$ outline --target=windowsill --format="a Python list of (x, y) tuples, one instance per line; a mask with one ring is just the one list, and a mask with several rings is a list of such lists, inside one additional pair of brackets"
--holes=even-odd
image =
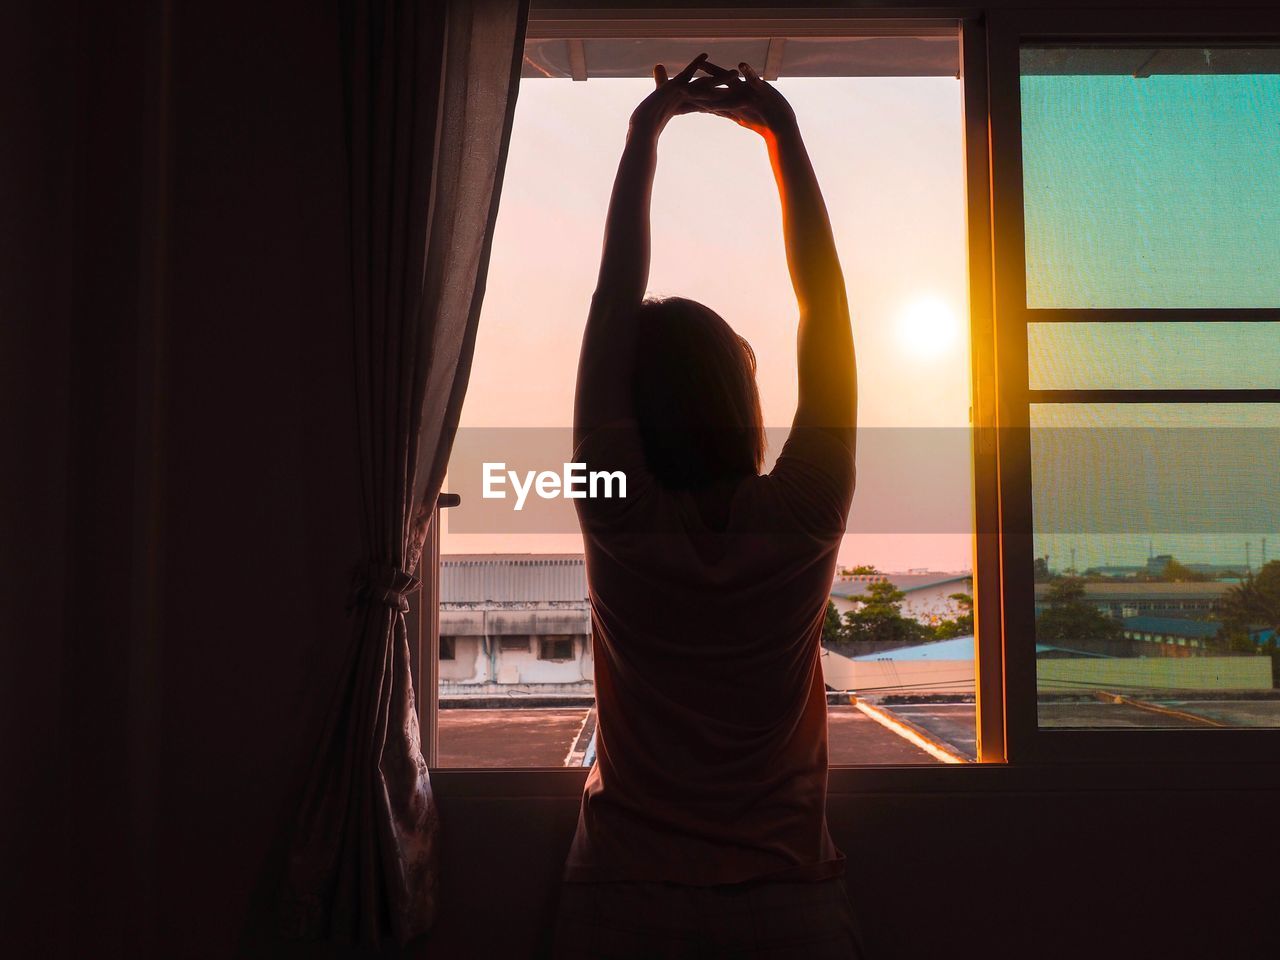
[[(1206, 763), (1200, 761), (1180, 763), (983, 764), (855, 767), (832, 767), (829, 777), (829, 796), (950, 793), (979, 794), (1163, 791), (1198, 792), (1229, 790), (1280, 789), (1280, 761)], [(588, 772), (586, 768), (434, 768), (430, 771), (434, 792), (441, 797), (515, 797), (534, 798), (575, 797), (581, 794)]]

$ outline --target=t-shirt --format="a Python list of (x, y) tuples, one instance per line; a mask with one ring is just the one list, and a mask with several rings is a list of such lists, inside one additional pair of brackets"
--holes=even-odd
[(756, 879), (818, 880), (843, 874), (846, 859), (828, 835), (825, 812), (828, 769), (826, 696), (820, 662), (820, 635), (854, 486), (853, 451), (835, 434), (819, 428), (794, 427), (770, 474), (744, 478), (732, 493), (726, 522), (717, 530), (706, 526), (689, 492), (663, 489), (648, 471), (636, 422), (632, 420), (601, 426), (582, 438), (573, 458), (591, 470), (624, 471), (627, 497), (577, 500), (584, 537), (592, 622), (597, 715), (596, 760), (587, 780), (563, 879), (579, 881), (636, 880), (708, 885)]

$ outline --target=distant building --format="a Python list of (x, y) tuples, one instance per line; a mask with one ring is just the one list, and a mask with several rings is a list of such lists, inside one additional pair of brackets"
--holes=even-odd
[[(1221, 581), (1191, 582), (1107, 582), (1084, 582), (1084, 601), (1093, 605), (1100, 611), (1122, 620), (1131, 617), (1144, 616), (1207, 620), (1212, 618), (1222, 597), (1234, 586), (1230, 583)], [(1052, 587), (1052, 583), (1037, 583), (1035, 587), (1035, 611), (1038, 616), (1048, 606), (1047, 598)]]
[(945, 619), (955, 619), (962, 611), (960, 604), (950, 598), (952, 594), (961, 593), (973, 596), (973, 578), (970, 572), (946, 572), (912, 571), (907, 573), (861, 574), (838, 576), (832, 585), (831, 598), (840, 614), (852, 611), (858, 606), (851, 598), (865, 594), (871, 582), (887, 580), (906, 595), (900, 606), (903, 615), (929, 625)]
[[(1192, 651), (1208, 649), (1216, 646), (1212, 642), (1224, 624), (1218, 621), (1191, 620), (1183, 618), (1144, 616), (1124, 618), (1124, 634), (1125, 638), (1187, 648)], [(1274, 629), (1259, 626), (1248, 629), (1249, 640), (1260, 646), (1269, 642), (1275, 634)]]
[(440, 695), (442, 699), (483, 696), (590, 696), (594, 695), (590, 619), (584, 560), (581, 554), (466, 554), (440, 557)]
[(1218, 633), (1222, 625), (1219, 621), (1206, 621), (1175, 617), (1143, 616), (1131, 616), (1123, 619), (1124, 635), (1126, 639), (1157, 643), (1188, 648), (1188, 652), (1206, 649)]
[[(1176, 560), (1171, 554), (1161, 554), (1149, 558), (1143, 565), (1098, 566), (1089, 568), (1085, 573), (1116, 578), (1131, 578), (1144, 577), (1159, 578), (1165, 576), (1169, 566)], [(1220, 564), (1178, 561), (1180, 565), (1193, 573), (1222, 578), (1238, 578), (1244, 576), (1247, 571), (1245, 564)]]
[[(1246, 565), (1242, 563), (1230, 564), (1219, 564), (1196, 562), (1180, 562), (1182, 566), (1194, 573), (1217, 577), (1241, 577), (1247, 572)], [(1149, 576), (1158, 577), (1164, 576), (1169, 566), (1174, 562), (1175, 558), (1167, 553), (1148, 558), (1144, 572)]]

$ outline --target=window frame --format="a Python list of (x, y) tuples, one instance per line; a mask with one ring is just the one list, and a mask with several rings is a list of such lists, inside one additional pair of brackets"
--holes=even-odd
[[(528, 634), (499, 634), (498, 639), (498, 648), (501, 653), (532, 653), (532, 636)], [(518, 639), (523, 639), (523, 645), (518, 644)]]
[[(1280, 786), (1280, 764), (1263, 752), (1280, 744), (1273, 731), (1211, 731), (1239, 747), (1206, 753), (1197, 731), (1154, 731), (1171, 750), (1119, 740), (1102, 748), (1070, 738), (1046, 746), (1035, 722), (1034, 656), (1030, 658), (1031, 726), (1027, 728), (1027, 656), (1004, 638), (1018, 628), (1017, 604), (1006, 602), (1022, 588), (1031, 607), (1029, 439), (1010, 427), (1027, 394), (1026, 332), (1016, 330), (1017, 315), (1026, 313), (1022, 239), (1020, 117), (1018, 99), (1018, 49), (1021, 39), (1093, 39), (1117, 35), (1144, 36), (1144, 10), (1072, 9), (1017, 11), (955, 6), (954, 16), (940, 15), (944, 7), (772, 9), (656, 10), (624, 8), (600, 0), (568, 10), (530, 9), (529, 38), (647, 35), (687, 36), (743, 29), (747, 35), (864, 32), (872, 25), (892, 32), (921, 27), (959, 29), (968, 246), (974, 534), (975, 700), (979, 762), (966, 765), (912, 765), (832, 766), (829, 775), (830, 794), (1051, 791), (1056, 789), (1177, 790), (1253, 789)], [(432, 523), (423, 557), (424, 579), (412, 599), (409, 633), (424, 755), (438, 793), (459, 797), (512, 796), (580, 796), (587, 769), (542, 767), (487, 768), (438, 766), (438, 523)], [(1237, 39), (1256, 40), (1256, 31), (1275, 23), (1275, 14), (1257, 10), (1161, 12), (1162, 30), (1198, 37), (1222, 33), (1222, 22), (1229, 19)], [(1010, 275), (1023, 299), (1020, 312), (1010, 300)], [(1085, 739), (1114, 736), (1108, 732), (1084, 734)], [(1141, 756), (1144, 764), (1116, 763)]]
[[(557, 663), (572, 662), (576, 660), (577, 641), (573, 635), (551, 635), (538, 637), (537, 660), (541, 662)], [(553, 653), (564, 644), (568, 644), (568, 653), (563, 656), (543, 656), (549, 647)]]
[[(992, 11), (987, 19), (988, 65), (996, 338), (999, 346), (998, 459), (1001, 517), (1001, 578), (1005, 587), (1002, 612), (1006, 634), (1011, 638), (1034, 637), (1033, 533), (1029, 410), (1032, 403), (1084, 403), (1280, 402), (1280, 391), (1192, 389), (1030, 390), (1026, 324), (1033, 322), (1209, 321), (1228, 322), (1280, 320), (1280, 308), (1031, 308), (1027, 306), (1021, 136), (1020, 49), (1026, 43), (1107, 43), (1163, 42), (1171, 44), (1280, 43), (1280, 14), (1257, 9), (1161, 11), (1158, 29), (1152, 29), (1150, 11), (1067, 8)], [(1005, 643), (1005, 710), (1010, 760), (1035, 763), (1065, 763), (1157, 761), (1266, 763), (1280, 752), (1280, 729), (1219, 728), (1193, 729), (1042, 729), (1038, 723), (1034, 643), (1012, 641)]]

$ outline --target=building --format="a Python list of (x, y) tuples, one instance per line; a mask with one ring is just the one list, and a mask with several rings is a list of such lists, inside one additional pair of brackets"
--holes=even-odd
[(838, 575), (832, 586), (831, 598), (840, 614), (856, 610), (857, 604), (852, 598), (865, 594), (871, 582), (888, 581), (906, 595), (900, 606), (903, 615), (931, 625), (945, 619), (956, 619), (963, 611), (960, 604), (951, 598), (954, 593), (973, 595), (973, 575), (969, 572), (910, 571), (905, 573), (863, 574)]
[[(1124, 636), (1129, 639), (1186, 647), (1192, 650), (1199, 650), (1211, 646), (1223, 625), (1220, 621), (1206, 621), (1169, 617), (1138, 616), (1124, 618)], [(1269, 642), (1276, 632), (1272, 629), (1263, 627), (1251, 627), (1248, 632), (1250, 640), (1260, 646)]]
[[(1220, 581), (1192, 582), (1111, 582), (1084, 582), (1084, 601), (1096, 606), (1099, 611), (1121, 619), (1143, 616), (1189, 619), (1209, 619), (1216, 611), (1218, 602), (1233, 587), (1232, 583)], [(1051, 583), (1036, 583), (1035, 588), (1035, 611), (1037, 616), (1048, 606), (1047, 597), (1052, 587)]]
[(440, 695), (442, 699), (502, 696), (594, 696), (589, 607), (584, 559), (580, 554), (466, 554), (440, 557)]
[(1206, 649), (1217, 635), (1222, 625), (1219, 621), (1194, 620), (1180, 617), (1130, 616), (1123, 619), (1125, 639), (1142, 641), (1186, 648), (1190, 652)]
[(855, 692), (859, 697), (875, 699), (891, 695), (944, 696), (962, 699), (973, 696), (975, 679), (974, 637), (970, 636), (853, 656), (845, 655), (823, 648), (821, 662), (825, 684), (829, 690)]
[[(1143, 577), (1160, 578), (1165, 576), (1169, 566), (1176, 560), (1172, 554), (1161, 554), (1148, 558), (1144, 565), (1119, 565), (1091, 567), (1085, 573), (1102, 576), (1120, 578), (1130, 578)], [(1223, 564), (1177, 561), (1181, 565), (1193, 573), (1212, 577), (1239, 578), (1251, 570), (1247, 563)], [(1263, 543), (1263, 561), (1265, 564), (1265, 537)]]

